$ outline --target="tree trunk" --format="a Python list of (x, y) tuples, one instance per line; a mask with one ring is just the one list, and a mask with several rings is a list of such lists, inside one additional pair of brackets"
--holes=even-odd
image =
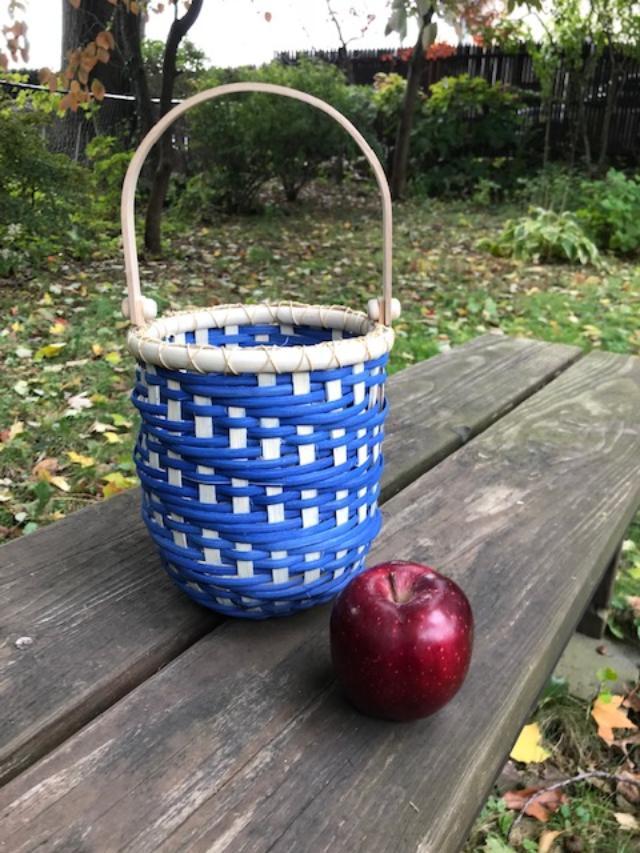
[[(158, 162), (147, 208), (145, 224), (145, 248), (153, 254), (161, 254), (161, 217), (174, 164), (174, 154), (171, 128), (160, 139)], [(174, 19), (167, 40), (163, 59), (162, 84), (160, 103), (160, 117), (164, 116), (171, 108), (175, 81), (177, 74), (177, 51), (182, 40), (196, 21), (203, 5), (203, 0), (192, 0), (188, 9), (182, 17)]]
[(409, 64), (407, 82), (395, 143), (393, 156), (390, 185), (392, 195), (394, 199), (403, 199), (406, 189), (407, 175), (411, 134), (416, 106), (421, 85), (422, 73), (424, 66), (423, 32), (430, 23), (435, 12), (432, 5), (424, 16), (420, 27), (416, 44)]
[(115, 37), (122, 53), (126, 58), (125, 68), (135, 100), (135, 126), (132, 130), (134, 135), (141, 138), (149, 131), (155, 122), (154, 111), (142, 54), (141, 43), (144, 36), (144, 17), (140, 14), (132, 14), (123, 5), (119, 5), (115, 19)]
[(610, 131), (615, 103), (617, 97), (618, 83), (617, 64), (612, 46), (610, 49), (610, 71), (607, 89), (607, 94), (600, 141), (600, 147), (597, 168), (598, 175), (602, 175), (606, 169)]
[[(76, 160), (81, 158), (88, 141), (97, 133), (108, 135), (118, 133), (118, 123), (127, 118), (127, 103), (105, 101), (95, 115), (95, 125), (88, 121), (82, 111), (75, 113), (69, 112), (56, 122), (52, 134), (52, 146)], [(98, 33), (106, 29), (114, 16), (115, 8), (108, 0), (85, 0), (77, 10), (66, 0), (62, 1), (61, 67), (65, 68), (68, 52), (82, 46), (95, 39)], [(90, 75), (90, 80), (95, 77), (101, 81), (109, 93), (125, 94), (130, 92), (122, 53), (117, 45), (108, 64), (99, 63)]]

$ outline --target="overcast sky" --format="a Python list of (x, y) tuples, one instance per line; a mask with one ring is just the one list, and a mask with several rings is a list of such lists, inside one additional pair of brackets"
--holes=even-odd
[[(232, 65), (257, 64), (270, 60), (276, 52), (286, 50), (337, 47), (339, 43), (335, 27), (329, 17), (326, 0), (217, 0), (205, 0), (203, 10), (188, 37), (205, 52), (211, 64), (224, 67)], [(400, 45), (397, 36), (384, 37), (384, 29), (388, 15), (388, 0), (331, 0), (331, 5), (339, 18), (346, 40), (353, 39), (349, 47), (357, 48)], [(31, 45), (31, 67), (59, 66), (61, 29), (60, 0), (27, 0), (27, 18)], [(162, 39), (166, 36), (171, 19), (170, 11), (157, 15), (151, 14), (147, 30), (148, 37)], [(443, 27), (438, 40), (455, 41), (452, 30)], [(364, 37), (360, 37), (360, 30), (365, 25), (368, 13), (376, 16)], [(410, 30), (406, 45), (413, 43), (415, 30)], [(272, 16), (269, 23), (265, 18), (266, 12)]]

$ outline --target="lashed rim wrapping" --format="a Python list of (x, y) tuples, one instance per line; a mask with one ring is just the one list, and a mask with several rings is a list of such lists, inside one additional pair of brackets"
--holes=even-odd
[[(143, 326), (130, 328), (127, 341), (129, 350), (139, 361), (176, 370), (190, 370), (204, 374), (214, 372), (231, 374), (250, 373), (291, 373), (338, 368), (370, 361), (390, 352), (394, 339), (394, 331), (389, 327), (371, 321), (364, 313), (340, 306), (325, 306), (286, 302), (254, 304), (230, 304), (168, 314)], [(331, 329), (337, 335), (332, 340), (313, 345), (232, 347), (201, 343), (181, 343), (168, 340), (171, 336), (204, 329), (261, 324), (277, 324)], [(345, 331), (355, 337), (340, 337)]]

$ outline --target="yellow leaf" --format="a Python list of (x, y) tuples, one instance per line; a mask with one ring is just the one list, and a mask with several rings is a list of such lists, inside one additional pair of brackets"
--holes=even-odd
[(538, 849), (538, 853), (550, 853), (554, 843), (558, 836), (562, 834), (562, 831), (552, 830), (544, 830), (539, 838)]
[(93, 343), (91, 348), (94, 356), (99, 357), (103, 352), (103, 346), (97, 343)]
[(42, 347), (35, 352), (34, 360), (38, 361), (44, 358), (52, 358), (59, 354), (62, 349), (67, 345), (63, 341), (58, 343), (53, 343)]
[(66, 324), (56, 321), (49, 329), (49, 333), (55, 335), (65, 334), (64, 333), (66, 329)]
[(122, 359), (119, 353), (114, 351), (108, 353), (104, 356), (104, 360), (113, 365), (120, 363)]
[(74, 451), (67, 451), (67, 455), (71, 461), (75, 463), (81, 465), (82, 468), (94, 466), (95, 462), (93, 457), (80, 454)]
[(107, 483), (103, 488), (103, 495), (106, 497), (110, 497), (136, 485), (138, 481), (136, 477), (128, 477), (119, 472), (114, 472), (103, 477), (103, 479)]
[(24, 432), (24, 422), (18, 420), (14, 422), (8, 431), (8, 439), (9, 441), (16, 437)]
[(619, 695), (613, 695), (609, 698), (601, 695), (596, 698), (593, 704), (591, 714), (598, 726), (598, 734), (609, 746), (613, 743), (615, 738), (613, 728), (634, 729), (638, 728), (632, 721), (628, 719), (627, 714), (621, 707), (624, 697)]
[(49, 482), (57, 488), (62, 491), (66, 492), (70, 491), (70, 486), (66, 479), (61, 476), (54, 476), (50, 477)]
[(95, 404), (102, 404), (108, 402), (108, 398), (104, 395), (100, 393), (94, 393), (88, 398)]
[(108, 443), (112, 444), (121, 443), (122, 439), (121, 436), (114, 432), (110, 431), (104, 431), (103, 436)]
[(53, 304), (53, 300), (51, 296), (48, 292), (46, 292), (41, 299), (38, 304), (45, 305), (49, 305)]
[(541, 733), (537, 723), (533, 723), (523, 728), (510, 754), (511, 759), (524, 763), (540, 763), (546, 760), (552, 754), (541, 745)]
[(23, 330), (23, 324), (17, 321), (16, 321), (11, 324), (11, 330), (16, 333)]

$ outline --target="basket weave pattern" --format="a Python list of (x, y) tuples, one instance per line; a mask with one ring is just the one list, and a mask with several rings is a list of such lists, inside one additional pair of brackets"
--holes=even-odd
[[(382, 462), (381, 447), (386, 404), (381, 400), (387, 356), (369, 362), (331, 370), (282, 374), (205, 375), (168, 370), (153, 365), (139, 366), (133, 400), (143, 419), (135, 456), (144, 495), (143, 516), (174, 581), (200, 603), (227, 614), (258, 618), (287, 613), (330, 599), (362, 565), (381, 523), (377, 503)], [(264, 326), (210, 331), (211, 343), (239, 345), (261, 339), (272, 345), (307, 344), (331, 338), (330, 330)]]

